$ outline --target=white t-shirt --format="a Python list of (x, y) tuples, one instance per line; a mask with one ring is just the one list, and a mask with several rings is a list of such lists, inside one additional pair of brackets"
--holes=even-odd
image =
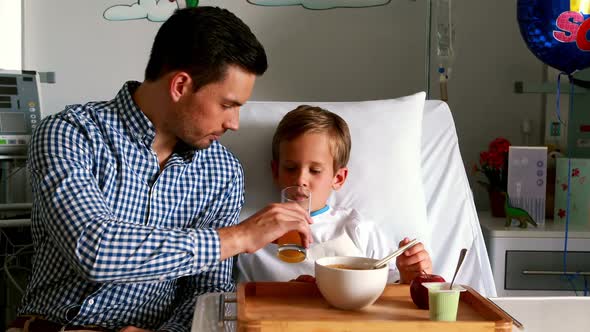
[[(386, 239), (384, 232), (380, 231), (375, 223), (363, 219), (355, 209), (327, 208), (326, 210), (312, 217), (314, 223), (310, 226), (313, 237), (313, 242), (307, 250), (307, 256), (305, 260), (299, 263), (287, 263), (280, 260), (277, 256), (277, 245), (272, 243), (252, 254), (240, 254), (237, 262), (238, 274), (238, 282), (257, 281), (288, 281), (296, 278), (301, 275), (314, 275), (314, 263), (317, 259), (328, 256), (351, 256), (375, 258), (380, 259), (390, 254), (397, 245), (393, 240)], [(395, 259), (389, 263), (389, 275), (388, 282), (392, 283), (400, 278), (395, 265)]]

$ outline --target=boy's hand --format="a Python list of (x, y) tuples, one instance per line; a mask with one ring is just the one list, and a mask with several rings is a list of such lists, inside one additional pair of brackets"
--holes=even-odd
[(314, 277), (310, 275), (300, 275), (295, 279), (289, 280), (292, 282), (300, 282), (315, 283), (316, 281), (315, 277)]
[[(402, 254), (396, 258), (396, 265), (400, 274), (400, 283), (409, 283), (423, 271), (429, 274), (432, 274), (432, 264), (431, 259), (428, 253), (424, 248), (423, 243), (418, 243), (407, 250)], [(400, 247), (410, 242), (409, 238), (404, 238), (399, 244)]]

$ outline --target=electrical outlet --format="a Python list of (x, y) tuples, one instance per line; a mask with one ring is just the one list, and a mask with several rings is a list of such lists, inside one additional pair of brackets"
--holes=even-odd
[(560, 136), (561, 128), (561, 126), (559, 122), (552, 122), (550, 126), (550, 136)]

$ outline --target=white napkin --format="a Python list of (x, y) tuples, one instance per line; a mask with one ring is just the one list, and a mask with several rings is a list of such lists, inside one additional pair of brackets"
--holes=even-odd
[(364, 253), (358, 248), (346, 232), (344, 232), (334, 239), (318, 244), (308, 248), (307, 253), (307, 259), (313, 262), (318, 259), (323, 257), (334, 256), (348, 256), (365, 257)]

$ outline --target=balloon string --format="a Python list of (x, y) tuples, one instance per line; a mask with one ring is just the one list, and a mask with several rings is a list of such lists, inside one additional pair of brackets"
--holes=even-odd
[[(574, 281), (581, 276), (579, 272), (570, 273), (567, 269), (567, 260), (570, 216), (571, 196), (572, 158), (571, 149), (567, 148), (566, 151), (566, 157), (568, 158), (567, 179), (566, 205), (565, 218), (564, 247), (562, 260), (563, 268), (563, 274), (562, 276), (569, 284), (577, 297), (578, 293)], [(560, 72), (557, 78), (556, 112), (559, 122), (564, 125), (566, 124), (561, 120), (560, 107), (560, 83), (561, 75), (567, 75), (569, 80), (570, 87), (568, 121), (571, 117), (573, 112), (574, 94), (574, 90), (573, 74), (568, 74), (564, 72)], [(590, 293), (587, 281), (584, 275), (584, 284), (583, 293), (585, 297)]]

